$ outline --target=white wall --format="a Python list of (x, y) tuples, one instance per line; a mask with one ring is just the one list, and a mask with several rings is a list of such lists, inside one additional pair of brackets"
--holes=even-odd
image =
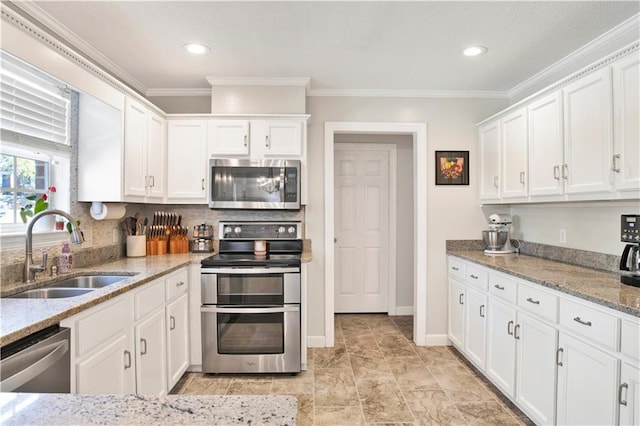
[[(307, 99), (307, 111), (311, 116), (308, 130), (309, 200), (306, 210), (307, 237), (313, 240), (313, 260), (309, 265), (309, 300), (315, 301), (309, 305), (309, 336), (324, 336), (324, 201), (323, 197), (324, 167), (324, 125), (325, 121), (340, 122), (427, 122), (427, 134), (429, 159), (428, 170), (428, 237), (427, 282), (427, 333), (434, 336), (446, 334), (446, 299), (447, 294), (445, 240), (450, 239), (479, 239), (486, 220), (478, 202), (477, 171), (477, 133), (475, 124), (506, 106), (507, 102), (503, 100), (390, 98), (312, 97)], [(434, 155), (435, 150), (470, 150), (471, 185), (467, 186), (435, 186)]]

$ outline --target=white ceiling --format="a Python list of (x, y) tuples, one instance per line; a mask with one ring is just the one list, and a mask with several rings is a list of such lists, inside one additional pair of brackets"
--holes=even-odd
[[(640, 1), (555, 1), (463, 2), (431, 1), (347, 2), (144, 1), (30, 1), (15, 3), (144, 94), (203, 92), (211, 88), (205, 77), (311, 77), (311, 90), (318, 92), (404, 90), (429, 91), (451, 91), (505, 93), (635, 15), (640, 11)], [(189, 56), (181, 46), (194, 40), (211, 46), (211, 53), (201, 57)], [(476, 58), (462, 57), (461, 48), (472, 44), (482, 44), (490, 49), (486, 55)]]

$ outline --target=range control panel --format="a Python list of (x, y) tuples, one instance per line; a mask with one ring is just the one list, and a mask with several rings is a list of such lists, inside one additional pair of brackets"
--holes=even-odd
[(621, 215), (621, 242), (633, 242), (640, 243), (640, 215)]

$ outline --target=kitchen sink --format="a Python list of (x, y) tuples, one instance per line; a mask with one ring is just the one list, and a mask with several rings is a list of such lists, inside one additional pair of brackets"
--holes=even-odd
[(88, 293), (95, 290), (91, 288), (43, 288), (39, 289), (28, 290), (9, 297), (14, 298), (20, 298), (43, 299), (66, 298), (78, 296)]
[(47, 288), (68, 288), (93, 289), (102, 288), (121, 281), (129, 277), (131, 275), (87, 275), (83, 276), (79, 276), (67, 279), (52, 285), (47, 286)]

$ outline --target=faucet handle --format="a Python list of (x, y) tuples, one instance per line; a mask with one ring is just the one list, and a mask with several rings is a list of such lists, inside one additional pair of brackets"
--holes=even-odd
[(43, 251), (42, 256), (42, 266), (43, 270), (45, 270), (47, 269), (48, 253), (47, 251)]

